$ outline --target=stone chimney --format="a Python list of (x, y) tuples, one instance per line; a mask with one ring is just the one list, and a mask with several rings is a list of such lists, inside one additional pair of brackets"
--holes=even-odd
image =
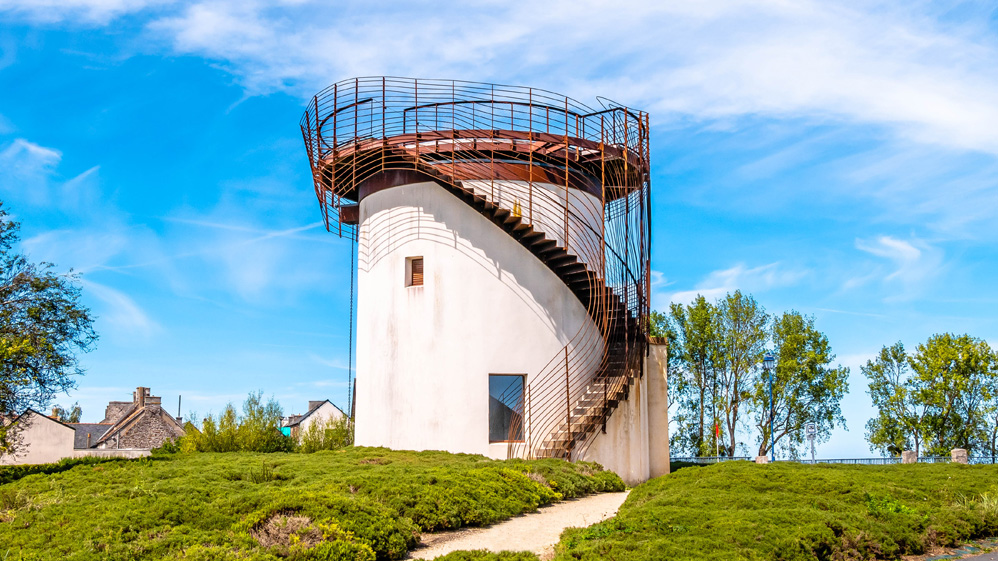
[(145, 387), (138, 387), (134, 395), (134, 403), (140, 408), (145, 407), (146, 398), (149, 394), (149, 389)]

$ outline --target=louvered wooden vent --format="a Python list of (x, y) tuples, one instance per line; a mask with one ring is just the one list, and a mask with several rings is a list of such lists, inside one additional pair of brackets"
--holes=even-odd
[(424, 274), (423, 261), (423, 257), (413, 257), (409, 259), (409, 277), (407, 286), (422, 286)]

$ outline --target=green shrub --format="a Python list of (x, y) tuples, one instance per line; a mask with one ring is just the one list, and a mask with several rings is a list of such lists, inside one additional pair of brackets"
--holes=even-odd
[(758, 465), (747, 462), (726, 462), (699, 469), (684, 469), (635, 487), (615, 518), (587, 528), (565, 530), (558, 548), (557, 561), (723, 559), (829, 560), (834, 559), (898, 559), (905, 555), (920, 555), (935, 546), (949, 546), (977, 538), (998, 535), (998, 517), (990, 505), (998, 503), (998, 492), (993, 488), (998, 466), (966, 466), (950, 464), (871, 466), (778, 464)]
[(376, 557), (374, 551), (367, 545), (342, 541), (323, 542), (312, 548), (294, 548), (286, 558), (290, 561), (375, 561)]
[(312, 453), (322, 450), (337, 450), (353, 444), (353, 424), (350, 419), (344, 417), (337, 419), (330, 419), (325, 422), (314, 422), (304, 431), (299, 436), (297, 451), (304, 453)]
[[(0, 557), (78, 560), (101, 559), (247, 559), (256, 560), (341, 558), (361, 561), (400, 559), (417, 543), (421, 532), (496, 522), (560, 499), (559, 487), (578, 493), (621, 487), (619, 479), (591, 464), (572, 464), (558, 460), (526, 461), (493, 461), (481, 456), (435, 452), (397, 452), (379, 448), (348, 448), (333, 451), (323, 450), (310, 454), (266, 453), (221, 453), (167, 454), (151, 459), (106, 461), (19, 478), (0, 488)], [(275, 532), (264, 531), (271, 522), (277, 526)]]
[(280, 426), (283, 411), (278, 403), (272, 398), (264, 404), (261, 392), (250, 393), (243, 405), (243, 412), (240, 416), (230, 402), (216, 420), (212, 414), (205, 418), (200, 429), (188, 422), (185, 426), (186, 434), (175, 442), (164, 446), (160, 452), (167, 453), (178, 450), (185, 453), (202, 452), (287, 452), (295, 450), (295, 443), (293, 439), (281, 433)]
[(433, 561), (537, 561), (540, 559), (536, 555), (530, 552), (518, 552), (504, 551), (496, 553), (483, 550), (476, 550), (474, 551), (457, 551), (441, 556), (436, 557)]
[(22, 465), (0, 466), (0, 485), (18, 480), (29, 475), (40, 474), (53, 474), (63, 472), (79, 466), (92, 466), (100, 464), (121, 462), (130, 460), (119, 458), (89, 457), (65, 458), (55, 463)]

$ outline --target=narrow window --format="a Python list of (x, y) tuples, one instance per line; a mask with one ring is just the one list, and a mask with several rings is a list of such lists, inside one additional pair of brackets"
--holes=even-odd
[(524, 438), (523, 418), (524, 402), (524, 375), (496, 375), (489, 375), (489, 442), (522, 442)]
[(406, 259), (406, 286), (422, 286), (424, 277), (423, 258), (421, 257), (410, 257)]

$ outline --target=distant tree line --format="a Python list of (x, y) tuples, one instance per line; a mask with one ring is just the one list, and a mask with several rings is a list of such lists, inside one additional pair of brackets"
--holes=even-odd
[(916, 348), (914, 353), (908, 353), (901, 342), (882, 348), (878, 356), (867, 362), (862, 371), (869, 381), (869, 394), (879, 414), (866, 423), (866, 437), (872, 450), (887, 455), (898, 455), (905, 450), (911, 450), (920, 455), (948, 455), (953, 448), (963, 448), (974, 454), (996, 457), (998, 438), (998, 354), (984, 341), (969, 335), (935, 334)]
[[(688, 305), (672, 303), (667, 314), (654, 311), (651, 315), (651, 335), (668, 337), (670, 400), (677, 410), (670, 420), (673, 425), (670, 447), (674, 456), (736, 456), (749, 454), (749, 444), (741, 439), (748, 434), (755, 434), (754, 444), (757, 455), (768, 455), (778, 444), (788, 457), (797, 458), (805, 447), (805, 426), (814, 422), (817, 442), (827, 441), (836, 424), (844, 425), (839, 403), (848, 390), (848, 368), (831, 365), (835, 357), (826, 336), (815, 327), (814, 318), (792, 310), (772, 317), (751, 295), (736, 291), (712, 303), (701, 295)], [(772, 372), (772, 415), (770, 405), (770, 379), (762, 365), (767, 351), (774, 355), (775, 366)]]
[(241, 415), (230, 402), (218, 417), (210, 414), (198, 426), (189, 421), (185, 426), (186, 435), (164, 446), (164, 451), (189, 453), (204, 452), (297, 452), (309, 453), (327, 449), (338, 449), (353, 444), (352, 423), (347, 419), (313, 423), (297, 437), (281, 433), (282, 407), (272, 398), (265, 402), (261, 391), (255, 393), (251, 392), (244, 403)]

